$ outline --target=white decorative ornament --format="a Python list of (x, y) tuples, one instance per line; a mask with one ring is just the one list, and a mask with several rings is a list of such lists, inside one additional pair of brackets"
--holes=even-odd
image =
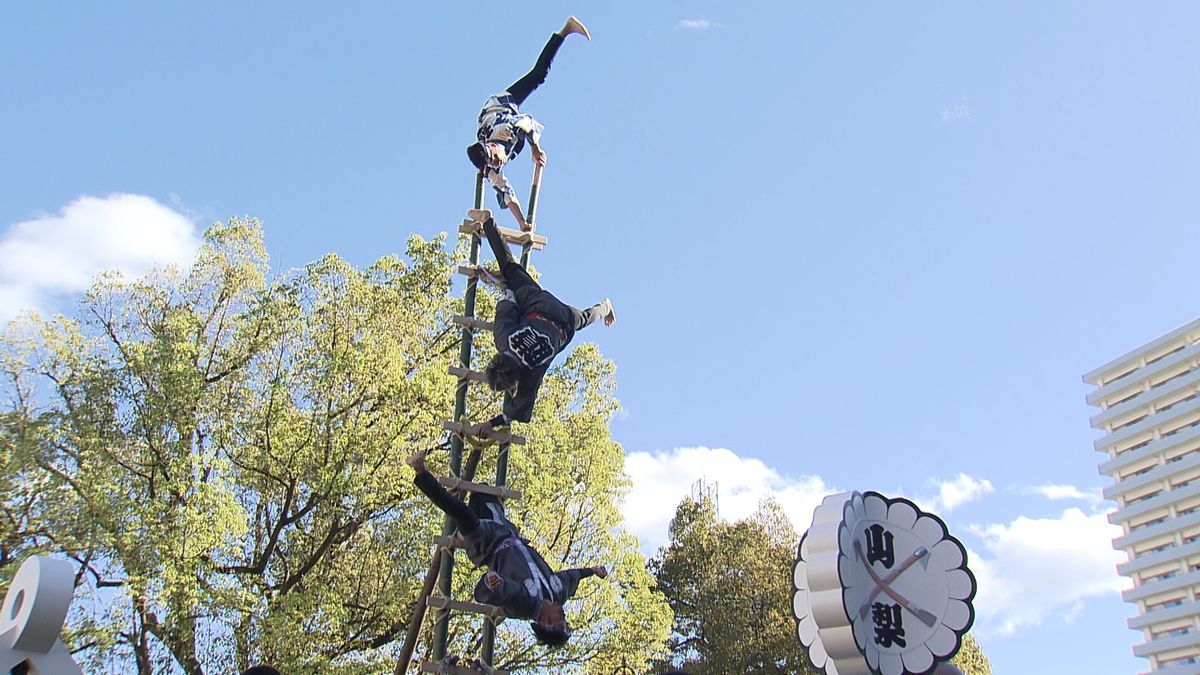
[(27, 662), (30, 675), (82, 675), (82, 671), (59, 638), (74, 594), (74, 568), (69, 562), (33, 555), (24, 561), (14, 577), (0, 609), (0, 672), (6, 673), (20, 663)]
[(972, 602), (976, 589), (975, 579), (966, 566), (965, 550), (937, 516), (920, 511), (912, 502), (901, 498), (890, 499), (873, 492), (828, 496), (815, 511), (813, 525), (802, 539), (794, 572), (793, 606), (799, 637), (815, 667), (828, 675), (922, 675), (932, 672), (938, 663), (949, 660), (960, 649), (962, 637), (974, 621)]
[(793, 569), (793, 611), (797, 624), (797, 636), (807, 652), (812, 665), (826, 675), (867, 675), (869, 671), (864, 658), (854, 640), (853, 631), (843, 606), (842, 585), (838, 570), (840, 531), (845, 506), (853, 496), (850, 492), (827, 496), (815, 510), (811, 527), (801, 539), (798, 557)]

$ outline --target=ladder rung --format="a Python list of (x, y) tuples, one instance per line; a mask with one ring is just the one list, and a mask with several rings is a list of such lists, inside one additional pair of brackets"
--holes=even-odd
[(447, 609), (481, 615), (494, 620), (504, 618), (503, 610), (499, 607), (471, 602), (454, 600), (440, 596), (430, 595), (426, 600), (427, 606), (436, 609)]
[[(544, 236), (531, 232), (525, 232), (501, 227), (497, 227), (501, 236), (507, 243), (524, 246), (528, 245), (534, 250), (540, 250), (548, 243), (548, 239)], [(482, 223), (465, 218), (459, 228), (459, 233), (483, 236)]]
[[(498, 431), (494, 430), (488, 440), (492, 440), (500, 444), (511, 444), (524, 445), (526, 441), (525, 437), (513, 434), (508, 431)], [(478, 437), (476, 432), (479, 425), (464, 425), (458, 422), (443, 421), (443, 430), (458, 434), (464, 434)]]
[[(483, 279), (481, 272), (482, 266), (474, 264), (464, 264), (458, 266), (457, 271), (458, 273), (471, 278), (478, 278)], [(496, 276), (501, 285), (504, 281), (494, 272), (489, 272), (489, 274)]]
[(480, 319), (476, 317), (470, 317), (462, 315), (456, 315), (452, 317), (452, 321), (456, 324), (463, 326), (472, 330), (481, 330), (492, 331), (494, 328), (494, 324)]
[(489, 671), (479, 670), (469, 666), (444, 664), (432, 661), (424, 661), (421, 666), (422, 672), (433, 673), (439, 673), (451, 675), (509, 675), (509, 671), (497, 668)]
[(451, 490), (458, 490), (492, 495), (505, 499), (511, 499), (518, 500), (522, 498), (522, 493), (507, 487), (501, 486), (496, 486), (480, 483), (476, 483), (453, 477), (442, 477), (437, 480), (444, 487)]
[(461, 379), (465, 379), (473, 382), (486, 383), (487, 379), (485, 374), (481, 372), (472, 370), (458, 366), (450, 366), (448, 369), (449, 374), (453, 375)]

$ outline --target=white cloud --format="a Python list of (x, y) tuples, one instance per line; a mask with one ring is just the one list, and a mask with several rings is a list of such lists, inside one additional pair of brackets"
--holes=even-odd
[(679, 21), (676, 25), (676, 29), (682, 29), (704, 31), (714, 28), (720, 28), (725, 27), (721, 24), (707, 19), (684, 19)]
[(1071, 485), (1046, 484), (1026, 489), (1026, 493), (1041, 495), (1047, 499), (1056, 501), (1069, 500), (1083, 501), (1094, 506), (1104, 500), (1099, 489), (1085, 491)]
[(142, 276), (157, 264), (189, 265), (198, 247), (199, 239), (195, 225), (189, 218), (147, 196), (128, 194), (115, 194), (107, 197), (82, 196), (67, 204), (55, 215), (46, 214), (30, 220), (13, 224), (0, 236), (0, 321), (6, 321), (23, 309), (45, 309), (46, 305), (69, 294), (77, 294), (87, 289), (96, 275), (104, 270), (117, 269), (128, 277)]
[(971, 111), (965, 98), (950, 105), (944, 106), (941, 115), (943, 122), (962, 121), (967, 121), (972, 119)]
[(818, 476), (807, 476), (797, 479), (783, 476), (757, 459), (742, 457), (730, 450), (722, 448), (693, 447), (675, 449), (668, 453), (635, 452), (626, 456), (625, 467), (633, 482), (633, 487), (622, 508), (628, 529), (641, 540), (643, 551), (650, 554), (666, 543), (668, 526), (678, 504), (689, 495), (693, 484), (700, 479), (717, 483), (720, 513), (722, 519), (732, 521), (750, 516), (764, 497), (772, 497), (780, 503), (798, 531), (803, 531), (811, 521), (813, 510), (824, 496), (835, 491)]
[(1053, 616), (1069, 623), (1080, 613), (1084, 599), (1121, 591), (1129, 582), (1116, 574), (1115, 566), (1125, 560), (1124, 554), (1112, 549), (1111, 540), (1121, 534), (1121, 529), (1109, 523), (1104, 513), (1088, 514), (1077, 508), (1069, 508), (1060, 517), (1035, 519), (1019, 517), (1007, 524), (975, 525), (969, 530), (983, 540), (983, 553), (969, 552), (969, 565), (977, 578), (979, 591), (974, 602), (977, 614), (977, 629), (984, 635), (1009, 635), (1023, 627), (1036, 626)]
[(929, 497), (920, 498), (916, 500), (924, 510), (939, 514), (949, 513), (959, 506), (976, 500), (987, 494), (994, 492), (995, 488), (991, 482), (985, 479), (976, 479), (964, 473), (959, 473), (957, 477), (950, 481), (931, 480), (930, 483), (937, 488), (937, 494)]

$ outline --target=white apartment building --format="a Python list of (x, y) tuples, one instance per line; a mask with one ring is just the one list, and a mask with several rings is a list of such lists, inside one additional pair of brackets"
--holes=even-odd
[(1122, 527), (1125, 534), (1113, 540), (1114, 548), (1125, 552), (1129, 559), (1117, 567), (1118, 573), (1131, 579), (1134, 587), (1123, 593), (1123, 599), (1137, 606), (1137, 615), (1127, 620), (1129, 628), (1142, 631), (1143, 640), (1133, 648), (1134, 654), (1149, 659), (1150, 672), (1200, 673), (1200, 318), (1084, 374), (1084, 381), (1096, 387), (1085, 400), (1101, 410), (1090, 418), (1092, 427), (1105, 433), (1093, 446), (1106, 457), (1099, 467), (1100, 473), (1114, 478), (1114, 484), (1105, 489), (1103, 495), (1117, 503), (1109, 521)]

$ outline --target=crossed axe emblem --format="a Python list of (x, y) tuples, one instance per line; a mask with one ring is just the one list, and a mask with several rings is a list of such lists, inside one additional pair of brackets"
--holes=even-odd
[(863, 564), (874, 583), (858, 613), (860, 619), (865, 618), (875, 598), (881, 593), (888, 595), (902, 607), (914, 615), (928, 627), (933, 627), (938, 620), (934, 614), (911, 601), (890, 586), (902, 574), (919, 561), (923, 569), (928, 569), (929, 553), (927, 547), (921, 546), (892, 570), (882, 577), (877, 574), (863, 552), (861, 543), (855, 539), (854, 548), (856, 556)]

